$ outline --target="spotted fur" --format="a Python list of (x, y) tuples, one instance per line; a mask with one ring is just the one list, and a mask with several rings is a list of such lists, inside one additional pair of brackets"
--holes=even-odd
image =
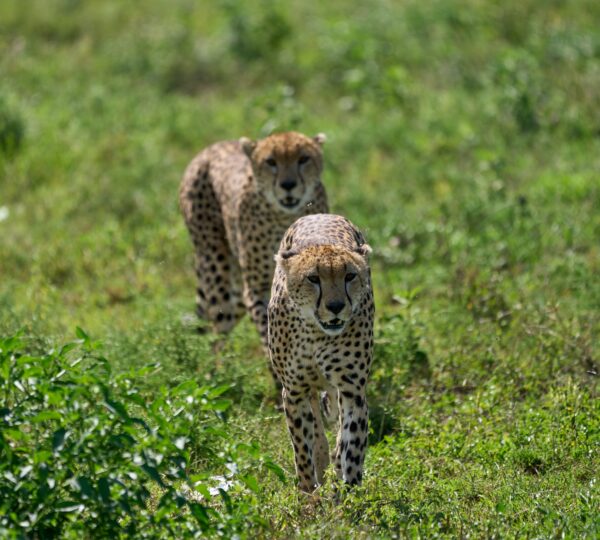
[(368, 411), (366, 399), (366, 384), (372, 359), (374, 304), (367, 256), (370, 250), (359, 230), (344, 217), (328, 214), (318, 214), (300, 218), (288, 229), (280, 245), (269, 307), (269, 349), (273, 368), (283, 385), (283, 404), (295, 455), (296, 471), (301, 491), (310, 492), (323, 481), (324, 471), (329, 462), (328, 448), (319, 406), (319, 393), (324, 391), (337, 396), (339, 426), (336, 447), (331, 457), (338, 477), (349, 484), (361, 483), (368, 430)]
[(200, 152), (187, 167), (180, 188), (180, 206), (194, 246), (197, 281), (196, 307), (198, 316), (209, 321), (217, 332), (229, 332), (247, 310), (256, 325), (266, 348), (267, 328), (267, 307), (275, 264), (273, 256), (285, 231), (300, 216), (328, 210), (326, 192), (320, 180), (323, 167), (322, 150), (324, 135), (311, 138), (296, 132), (274, 134), (256, 142), (243, 138), (238, 141), (229, 141), (217, 143)]

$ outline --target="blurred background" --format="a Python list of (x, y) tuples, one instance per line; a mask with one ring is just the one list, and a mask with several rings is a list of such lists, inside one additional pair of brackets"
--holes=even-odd
[(218, 140), (245, 136), (258, 137), (286, 129), (327, 133), (325, 182), (330, 191), (333, 211), (346, 214), (365, 229), (382, 265), (406, 268), (398, 285), (405, 290), (429, 283), (453, 288), (501, 287), (504, 278), (525, 265), (537, 278), (528, 283), (544, 301), (568, 296), (581, 311), (599, 307), (600, 293), (593, 278), (598, 268), (600, 137), (600, 5), (592, 0), (496, 2), (479, 0), (334, 2), (150, 1), (143, 4), (76, 0), (4, 1), (0, 7), (0, 216), (3, 325), (12, 307), (45, 318), (42, 306), (61, 298), (46, 324), (60, 332), (76, 318), (88, 324), (89, 309), (162, 292), (166, 298), (189, 282), (189, 246), (176, 205), (177, 184), (188, 161), (201, 147)]

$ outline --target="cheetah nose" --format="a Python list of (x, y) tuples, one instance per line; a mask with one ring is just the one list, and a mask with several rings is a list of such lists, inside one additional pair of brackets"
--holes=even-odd
[(283, 189), (287, 191), (291, 191), (295, 186), (296, 188), (297, 183), (295, 179), (287, 179), (283, 181), (280, 185)]
[(342, 301), (336, 300), (332, 300), (334, 301), (331, 301), (326, 304), (326, 308), (334, 314), (336, 315), (340, 313), (340, 312), (344, 307), (345, 303)]

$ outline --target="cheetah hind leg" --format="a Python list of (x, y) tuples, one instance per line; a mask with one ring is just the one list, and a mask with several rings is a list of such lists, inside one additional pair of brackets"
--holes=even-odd
[(194, 245), (195, 261), (195, 270), (197, 278), (196, 301), (196, 311), (199, 317), (212, 324), (214, 330), (220, 333), (228, 333), (244, 314), (244, 310), (240, 309), (240, 293), (241, 281), (238, 262), (230, 251), (220, 206), (208, 177), (209, 164), (205, 163), (191, 186), (184, 186), (180, 195), (182, 209), (187, 227)]
[(240, 300), (239, 283), (235, 283), (235, 278), (237, 267), (237, 262), (228, 251), (227, 246), (219, 246), (220, 248), (207, 255), (201, 254), (196, 254), (196, 272), (198, 279), (198, 284), (196, 298), (196, 312), (199, 318), (207, 321), (212, 324), (214, 330), (218, 333), (229, 333), (246, 312)]

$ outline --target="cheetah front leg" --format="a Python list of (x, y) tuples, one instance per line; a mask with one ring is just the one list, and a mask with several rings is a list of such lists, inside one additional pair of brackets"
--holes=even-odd
[(240, 298), (239, 281), (236, 270), (237, 261), (229, 254), (227, 245), (215, 241), (210, 247), (195, 254), (195, 267), (198, 283), (196, 291), (196, 314), (200, 318), (211, 322), (215, 331), (219, 333), (228, 333), (245, 314), (245, 310)]
[(329, 451), (328, 442), (326, 437), (320, 410), (320, 404), (319, 391), (312, 391), (310, 404), (312, 410), (314, 429), (314, 449), (313, 453), (315, 465), (316, 478), (319, 485), (323, 483), (325, 470), (329, 463)]
[(289, 431), (292, 441), (295, 457), (295, 464), (300, 490), (310, 494), (317, 486), (317, 480), (313, 456), (315, 437), (314, 417), (311, 407), (311, 401), (308, 394), (301, 394), (295, 391), (289, 391), (284, 388), (282, 392), (284, 410)]
[(351, 485), (360, 484), (362, 480), (362, 474), (368, 434), (368, 408), (364, 388), (349, 387), (340, 389), (339, 396), (339, 428), (334, 458), (335, 467), (338, 478)]

